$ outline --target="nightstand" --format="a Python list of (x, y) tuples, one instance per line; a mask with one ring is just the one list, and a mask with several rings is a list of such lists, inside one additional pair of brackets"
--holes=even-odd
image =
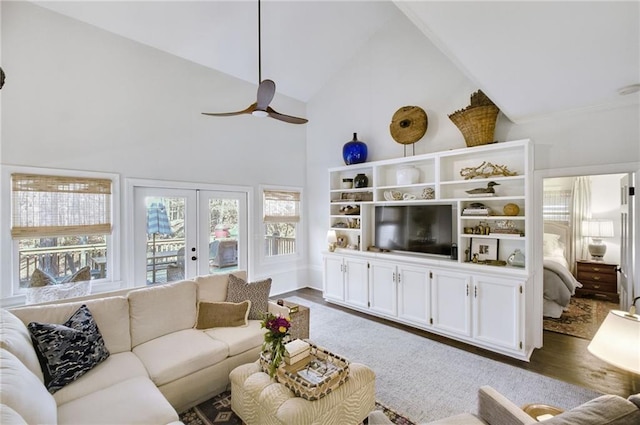
[(576, 295), (584, 297), (591, 296), (606, 299), (615, 303), (619, 302), (619, 296), (617, 290), (617, 271), (618, 265), (604, 262), (585, 260), (577, 260), (577, 279), (584, 287), (576, 289)]

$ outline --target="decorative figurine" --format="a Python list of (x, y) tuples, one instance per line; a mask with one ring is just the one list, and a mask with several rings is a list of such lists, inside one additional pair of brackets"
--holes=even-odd
[(495, 192), (494, 186), (499, 185), (500, 184), (493, 181), (491, 181), (487, 183), (487, 187), (485, 188), (477, 188), (469, 190), (466, 190), (466, 193), (472, 196), (491, 196), (496, 193)]

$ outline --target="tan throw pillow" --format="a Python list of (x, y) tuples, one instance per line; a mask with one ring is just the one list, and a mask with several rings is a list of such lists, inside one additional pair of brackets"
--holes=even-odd
[(227, 302), (199, 302), (197, 314), (196, 329), (206, 329), (218, 327), (234, 327), (247, 326), (249, 312), (251, 305), (251, 301), (247, 300), (239, 303)]
[(262, 320), (268, 311), (268, 299), (272, 281), (271, 277), (261, 281), (248, 283), (243, 279), (239, 278), (230, 273), (228, 283), (227, 297), (226, 301), (231, 302), (240, 302), (246, 300), (251, 300), (251, 306), (248, 319), (252, 320)]

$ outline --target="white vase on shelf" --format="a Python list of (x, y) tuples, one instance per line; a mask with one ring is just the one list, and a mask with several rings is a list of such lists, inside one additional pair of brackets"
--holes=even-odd
[(418, 183), (420, 173), (418, 169), (413, 166), (404, 166), (399, 168), (396, 172), (396, 181), (397, 185), (408, 185)]

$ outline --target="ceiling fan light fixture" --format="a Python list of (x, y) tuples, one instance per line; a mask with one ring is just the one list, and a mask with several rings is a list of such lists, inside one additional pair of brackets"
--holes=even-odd
[(251, 114), (256, 117), (264, 118), (269, 116), (268, 112), (263, 110), (254, 110)]
[(622, 96), (631, 94), (636, 93), (640, 91), (640, 84), (634, 84), (626, 86), (625, 86), (619, 89), (618, 90), (618, 94)]

